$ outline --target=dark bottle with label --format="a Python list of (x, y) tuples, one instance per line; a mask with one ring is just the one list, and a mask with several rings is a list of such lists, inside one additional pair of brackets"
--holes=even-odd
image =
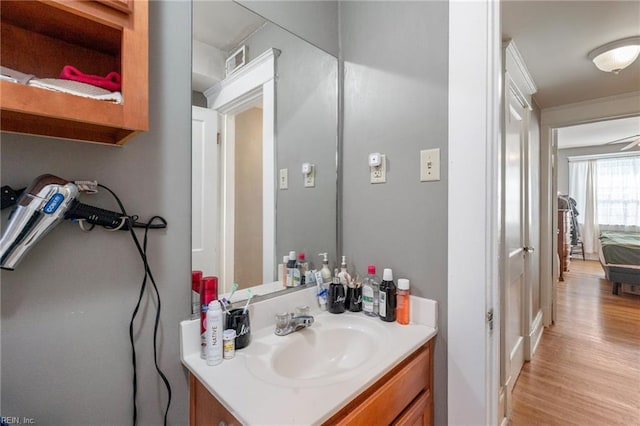
[(333, 278), (333, 282), (329, 285), (328, 308), (328, 312), (335, 314), (340, 314), (345, 312), (345, 306), (346, 296), (344, 286), (340, 283), (339, 278), (337, 272)]
[(385, 268), (383, 274), (383, 279), (380, 285), (379, 296), (379, 316), (384, 321), (391, 322), (396, 321), (396, 307), (397, 303), (396, 296), (396, 287), (393, 281), (392, 269)]
[(363, 291), (361, 284), (357, 278), (357, 274), (349, 283), (347, 289), (347, 310), (354, 312), (358, 312), (362, 311), (362, 297)]

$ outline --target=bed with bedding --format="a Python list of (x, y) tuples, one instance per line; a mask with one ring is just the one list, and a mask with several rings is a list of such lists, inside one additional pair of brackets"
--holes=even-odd
[(621, 284), (640, 285), (640, 233), (619, 232), (611, 231), (602, 231), (600, 235), (600, 261), (605, 272), (605, 277), (612, 283), (612, 293), (618, 295)]

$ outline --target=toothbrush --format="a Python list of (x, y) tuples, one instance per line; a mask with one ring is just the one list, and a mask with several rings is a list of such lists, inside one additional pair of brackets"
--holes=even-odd
[(249, 303), (253, 295), (252, 290), (250, 289), (248, 289), (248, 298), (243, 310), (243, 315), (247, 313)]
[(227, 301), (230, 305), (232, 297), (235, 292), (238, 288), (238, 283), (233, 283), (232, 288), (232, 290)]
[(230, 313), (228, 309), (227, 310), (227, 305), (228, 301), (224, 298), (220, 301), (222, 302), (221, 304), (223, 309), (226, 314), (230, 315)]

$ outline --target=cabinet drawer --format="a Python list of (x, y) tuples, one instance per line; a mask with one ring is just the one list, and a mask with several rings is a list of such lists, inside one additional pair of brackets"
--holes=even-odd
[(431, 341), (410, 357), (349, 404), (335, 416), (326, 424), (351, 425), (391, 424), (412, 402), (422, 391), (430, 397), (431, 375)]

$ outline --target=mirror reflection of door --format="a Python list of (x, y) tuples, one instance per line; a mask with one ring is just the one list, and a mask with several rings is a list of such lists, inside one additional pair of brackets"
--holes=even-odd
[(219, 269), (218, 218), (218, 211), (221, 207), (219, 196), (219, 147), (217, 143), (218, 121), (217, 113), (210, 109), (193, 106), (192, 111), (192, 268), (203, 272), (204, 276), (217, 275)]
[(263, 255), (262, 222), (263, 213), (262, 208), (263, 169), (262, 142), (262, 124), (263, 116), (261, 107), (253, 107), (235, 115), (235, 194), (234, 219), (234, 274), (233, 281), (238, 283), (240, 289), (250, 287), (262, 282)]

